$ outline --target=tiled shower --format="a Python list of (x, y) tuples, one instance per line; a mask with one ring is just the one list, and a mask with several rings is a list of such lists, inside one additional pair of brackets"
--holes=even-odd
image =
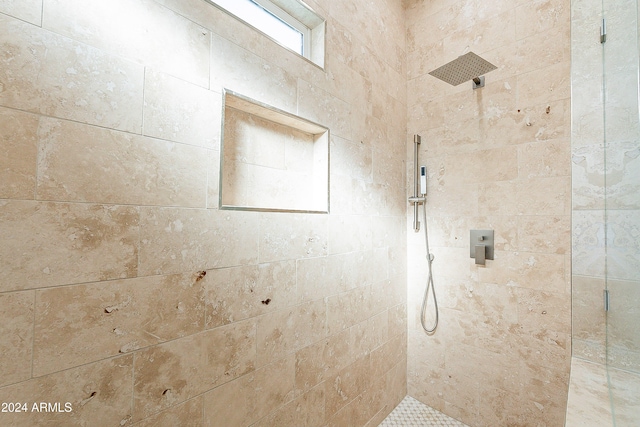
[[(572, 181), (572, 47), (572, 6), (568, 0), (362, 0), (352, 1), (304, 0), (326, 23), (324, 69), (288, 50), (204, 0), (0, 0), (0, 401), (14, 409), (0, 414), (0, 425), (183, 426), (378, 426), (406, 395), (470, 426), (562, 426), (565, 419), (572, 351), (572, 215), (575, 192)], [(304, 172), (287, 150), (296, 150), (295, 132), (279, 148), (238, 154), (236, 169), (223, 169), (225, 92), (328, 128), (328, 213), (317, 212), (220, 209), (221, 191), (238, 188), (224, 184), (257, 167)], [(428, 223), (441, 322), (433, 336), (423, 333), (418, 319), (426, 269), (423, 235), (413, 232), (413, 210), (406, 203), (413, 183), (413, 134), (422, 135), (420, 158), (428, 168)], [(486, 76), (486, 87), (473, 91), (471, 83), (452, 87), (428, 75), (429, 71), (471, 50), (499, 67)], [(469, 256), (469, 229), (495, 229), (496, 259), (479, 268)], [(243, 205), (265, 195), (254, 188), (264, 180), (254, 178), (238, 199)], [(267, 186), (277, 204), (300, 201)], [(242, 123), (256, 124), (254, 117), (237, 116)]]

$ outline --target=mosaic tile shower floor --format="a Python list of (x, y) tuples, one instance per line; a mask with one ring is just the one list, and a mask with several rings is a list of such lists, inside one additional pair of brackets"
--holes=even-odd
[(413, 398), (407, 395), (401, 402), (382, 422), (378, 427), (468, 427), (463, 423), (451, 418)]

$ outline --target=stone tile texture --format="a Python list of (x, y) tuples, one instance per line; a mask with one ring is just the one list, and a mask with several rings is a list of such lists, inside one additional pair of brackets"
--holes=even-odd
[[(126, 0), (77, 2), (70, 0), (0, 0), (0, 279), (0, 394), (3, 402), (29, 402), (30, 413), (0, 413), (0, 425), (268, 426), (283, 427), (378, 424), (406, 394), (406, 242), (405, 227), (406, 45), (402, 2), (360, 0), (347, 7), (323, 0), (305, 2), (328, 21), (324, 69), (300, 57), (203, 0)], [(331, 163), (330, 214), (219, 210), (220, 157), (224, 141), (222, 98), (224, 88), (329, 128), (336, 162)], [(275, 202), (291, 205), (290, 195), (276, 188), (281, 179), (273, 167), (307, 179), (315, 157), (309, 135), (294, 135), (278, 147), (261, 144), (275, 126), (261, 124), (258, 140), (247, 146), (241, 134), (257, 120), (243, 116), (236, 150), (242, 165), (257, 165), (266, 171), (257, 180), (272, 179), (277, 183), (253, 182), (250, 197), (267, 188)], [(35, 401), (61, 405), (60, 413), (30, 411)], [(288, 188), (301, 187), (297, 179)]]

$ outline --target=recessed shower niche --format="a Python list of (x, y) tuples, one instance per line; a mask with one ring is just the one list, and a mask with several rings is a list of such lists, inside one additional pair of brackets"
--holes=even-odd
[(221, 209), (325, 213), (329, 212), (329, 129), (305, 119), (225, 89), (223, 99), (219, 205)]

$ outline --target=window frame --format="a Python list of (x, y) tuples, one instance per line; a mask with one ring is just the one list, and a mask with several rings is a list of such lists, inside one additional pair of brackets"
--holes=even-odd
[(263, 8), (268, 13), (270, 13), (286, 24), (300, 32), (303, 39), (301, 56), (308, 58), (310, 54), (311, 44), (311, 29), (295, 18), (278, 6), (274, 4), (269, 0), (250, 0)]
[[(287, 46), (256, 26), (226, 8), (216, 0), (204, 0), (209, 3), (237, 19), (249, 27), (259, 32), (287, 50), (295, 53), (320, 68), (324, 69), (325, 55), (325, 30), (326, 20), (318, 15), (303, 2), (299, 0), (278, 0), (279, 5), (270, 0), (248, 0), (286, 25), (299, 32), (302, 36), (302, 52), (297, 51)], [(296, 2), (295, 7), (286, 8), (286, 2)], [(300, 13), (300, 9), (304, 11)]]

